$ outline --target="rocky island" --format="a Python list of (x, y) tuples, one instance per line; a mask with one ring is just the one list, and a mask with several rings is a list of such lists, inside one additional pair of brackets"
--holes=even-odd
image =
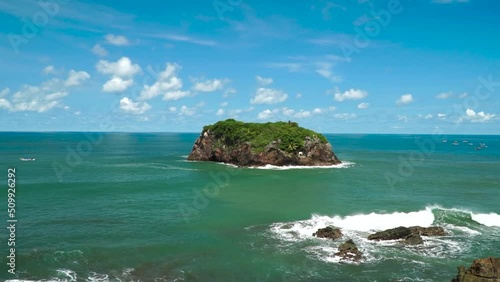
[(331, 146), (323, 135), (301, 127), (295, 122), (246, 123), (232, 119), (228, 119), (204, 127), (199, 137), (195, 142), (192, 151), (188, 156), (188, 160), (222, 162), (245, 167), (270, 165), (279, 166), (329, 166), (341, 163), (333, 151)]

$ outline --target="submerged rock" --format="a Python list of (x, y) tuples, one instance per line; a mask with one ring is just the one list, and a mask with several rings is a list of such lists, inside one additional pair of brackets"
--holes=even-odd
[(328, 227), (319, 229), (314, 233), (313, 232), (313, 236), (320, 238), (327, 238), (333, 240), (335, 240), (341, 237), (342, 235), (342, 233), (340, 229), (339, 228)]
[(334, 255), (337, 256), (344, 260), (358, 261), (362, 259), (362, 253), (360, 252), (355, 244), (352, 239), (350, 239), (345, 242), (341, 244), (338, 248), (339, 251)]
[(423, 244), (423, 240), (421, 236), (417, 234), (413, 234), (413, 233), (404, 238), (404, 240), (400, 241), (402, 243), (406, 245), (418, 245)]
[(458, 267), (458, 275), (452, 279), (452, 282), (500, 282), (500, 258), (489, 257), (489, 258), (476, 259), (472, 264), (468, 270), (463, 266)]

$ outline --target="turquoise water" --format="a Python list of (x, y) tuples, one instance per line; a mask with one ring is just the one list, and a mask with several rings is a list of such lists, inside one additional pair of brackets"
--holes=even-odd
[[(16, 168), (16, 216), (18, 220), (16, 232), (16, 275), (7, 273), (7, 231), (0, 232), (2, 266), (0, 280), (59, 281), (449, 281), (456, 273), (456, 267), (480, 257), (500, 255), (500, 136), (447, 136), (447, 144), (429, 135), (327, 135), (335, 151), (344, 164), (334, 168), (294, 169), (242, 169), (215, 163), (189, 162), (185, 160), (198, 134), (143, 134), (121, 133), (93, 134), (90, 139), (82, 133), (0, 133), (0, 174), (5, 184), (8, 168)], [(402, 225), (443, 226), (451, 236), (427, 239), (423, 246), (403, 247), (395, 242), (370, 242), (365, 239), (370, 232)], [(364, 260), (358, 264), (339, 261), (333, 255), (341, 241), (326, 241), (310, 236), (317, 229), (328, 225), (339, 226), (345, 233), (344, 241), (351, 237), (364, 254)], [(0, 219), (7, 227), (7, 192), (1, 195)], [(36, 158), (35, 162), (21, 162), (20, 157)], [(479, 143), (485, 143), (487, 148), (475, 150)], [(459, 146), (451, 145), (457, 139)]]

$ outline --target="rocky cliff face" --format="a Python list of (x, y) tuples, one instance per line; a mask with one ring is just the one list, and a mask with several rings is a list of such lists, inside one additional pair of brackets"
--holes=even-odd
[(263, 166), (268, 164), (278, 166), (298, 165), (301, 166), (327, 166), (341, 163), (334, 153), (330, 144), (321, 142), (318, 138), (310, 137), (305, 137), (303, 150), (295, 152), (286, 152), (280, 149), (281, 139), (275, 140), (269, 143), (262, 152), (257, 153), (252, 151), (252, 144), (248, 141), (235, 146), (228, 146), (223, 142), (223, 138), (217, 138), (208, 130), (203, 132), (196, 141), (190, 154), (187, 160), (208, 161), (222, 162), (233, 164), (240, 166)]
[(469, 269), (466, 270), (464, 266), (458, 267), (458, 275), (451, 282), (500, 282), (500, 258), (489, 257), (475, 260)]

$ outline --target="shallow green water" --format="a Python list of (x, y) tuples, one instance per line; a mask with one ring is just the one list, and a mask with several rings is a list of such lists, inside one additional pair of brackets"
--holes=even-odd
[[(99, 140), (93, 145), (83, 133), (0, 133), (1, 178), (7, 180), (7, 168), (16, 167), (17, 272), (15, 276), (7, 273), (7, 232), (1, 232), (3, 270), (0, 279), (79, 281), (375, 281), (448, 281), (454, 276), (458, 265), (471, 263), (474, 258), (500, 255), (500, 136), (448, 136), (448, 142), (432, 141), (432, 136), (396, 135), (327, 135), (343, 165), (335, 168), (298, 169), (242, 169), (220, 164), (184, 161), (198, 134), (137, 134), (123, 133), (93, 134)], [(427, 239), (423, 246), (406, 248), (394, 242), (376, 244), (365, 239), (370, 232), (402, 225), (441, 225), (450, 232), (450, 236)], [(342, 227), (346, 238), (352, 238), (366, 255), (360, 264), (340, 262), (333, 255), (341, 241), (327, 241), (311, 237), (314, 231), (327, 225)], [(417, 144), (432, 144), (432, 150), (422, 150)], [(18, 157), (34, 157), (35, 162), (21, 162)], [(6, 208), (0, 218), (7, 227)], [(489, 146), (481, 150), (474, 149), (481, 142)], [(7, 207), (6, 191), (0, 200)], [(459, 141), (458, 147), (451, 144), (455, 140)]]

